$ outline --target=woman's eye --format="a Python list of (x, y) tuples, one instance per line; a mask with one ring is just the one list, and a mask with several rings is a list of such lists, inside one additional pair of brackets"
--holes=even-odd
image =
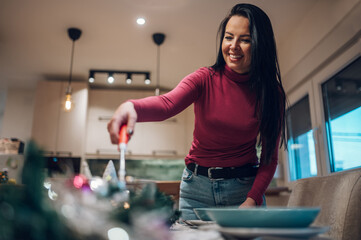
[(246, 43), (250, 43), (252, 41), (249, 39), (242, 39), (241, 42)]
[(229, 36), (226, 36), (225, 39), (228, 40), (232, 40), (233, 38)]

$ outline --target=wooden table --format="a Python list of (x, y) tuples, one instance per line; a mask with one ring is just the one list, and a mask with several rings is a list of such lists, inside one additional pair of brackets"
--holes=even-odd
[(179, 199), (180, 181), (155, 181), (156, 184), (159, 190), (159, 191), (163, 192), (168, 195), (172, 196), (175, 201), (178, 201)]

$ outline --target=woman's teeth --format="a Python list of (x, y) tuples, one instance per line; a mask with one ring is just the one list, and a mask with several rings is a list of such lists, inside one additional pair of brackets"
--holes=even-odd
[(230, 53), (230, 57), (236, 59), (238, 59), (242, 57), (241, 55), (231, 55)]

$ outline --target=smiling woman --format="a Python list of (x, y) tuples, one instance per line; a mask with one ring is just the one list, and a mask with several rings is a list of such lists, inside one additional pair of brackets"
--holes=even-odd
[[(119, 128), (127, 124), (128, 132), (133, 133), (135, 122), (163, 121), (181, 112), (190, 105), (194, 103), (195, 122), (192, 146), (185, 160), (186, 167), (183, 172), (180, 188), (180, 197), (179, 206), (182, 213), (182, 218), (186, 220), (197, 219), (193, 211), (196, 207), (234, 206), (246, 207), (260, 205), (265, 205), (264, 194), (273, 177), (277, 165), (279, 140), (284, 138), (285, 94), (282, 86), (271, 22), (266, 14), (259, 8), (250, 4), (236, 4), (219, 26), (220, 43), (217, 60), (213, 66), (201, 68), (185, 77), (173, 90), (163, 95), (129, 100), (119, 106), (108, 124), (108, 131), (113, 144), (118, 142)], [(258, 145), (262, 145), (262, 155), (258, 160), (256, 147), (258, 136), (260, 136)]]

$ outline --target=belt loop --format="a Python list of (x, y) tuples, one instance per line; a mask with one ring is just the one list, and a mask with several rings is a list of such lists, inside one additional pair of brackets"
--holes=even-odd
[(195, 163), (194, 174), (196, 177), (197, 175), (198, 167), (199, 165)]

